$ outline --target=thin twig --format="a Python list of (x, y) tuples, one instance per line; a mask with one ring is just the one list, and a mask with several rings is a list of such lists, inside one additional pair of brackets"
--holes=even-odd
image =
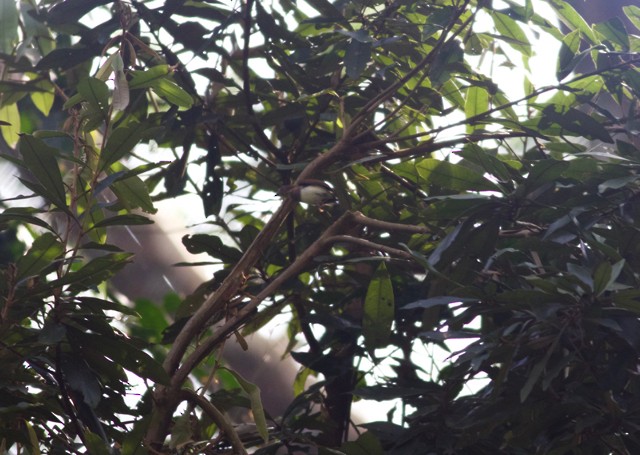
[(180, 392), (180, 398), (182, 401), (186, 401), (201, 408), (213, 421), (225, 435), (229, 440), (229, 442), (233, 448), (233, 453), (239, 455), (246, 455), (247, 453), (241, 440), (233, 426), (224, 415), (221, 411), (216, 408), (209, 400), (193, 391), (188, 389), (182, 389)]

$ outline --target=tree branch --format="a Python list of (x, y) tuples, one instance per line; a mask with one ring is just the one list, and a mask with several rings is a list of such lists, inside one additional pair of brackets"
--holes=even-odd
[(239, 455), (247, 455), (247, 451), (245, 449), (243, 444), (234, 428), (221, 411), (220, 411), (209, 401), (204, 397), (189, 389), (182, 389), (180, 392), (180, 401), (187, 401), (201, 408), (213, 421), (225, 435), (233, 448), (233, 453)]

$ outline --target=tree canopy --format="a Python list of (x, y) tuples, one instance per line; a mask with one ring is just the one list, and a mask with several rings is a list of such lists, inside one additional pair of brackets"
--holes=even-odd
[[(624, 16), (589, 25), (569, 3), (559, 0), (289, 1), (0, 0), (0, 157), (22, 185), (3, 197), (0, 230), (0, 450), (10, 453), (156, 454), (161, 453), (491, 454), (640, 453), (640, 189), (638, 125), (640, 7), (624, 7)], [(164, 302), (129, 301), (113, 290), (111, 279), (135, 259), (109, 236), (114, 227), (148, 225), (157, 201), (197, 194), (208, 230), (183, 237), (188, 253), (207, 253), (219, 271), (188, 296), (167, 296)], [(300, 365), (294, 398), (283, 415), (269, 415), (262, 406), (259, 388), (226, 365), (222, 357), (224, 343), (247, 344), (244, 337), (284, 315), (290, 340), (285, 353)], [(295, 188), (311, 179), (329, 183), (337, 201), (317, 206), (300, 203), (286, 190), (277, 204), (263, 203), (282, 187)], [(392, 412), (353, 425), (351, 404), (356, 400), (396, 401)], [(537, 83), (541, 51), (555, 71), (554, 84)], [(250, 411), (251, 432), (230, 417), (237, 407)], [(450, 351), (443, 361), (431, 360), (433, 350)], [(511, 85), (496, 73), (512, 68)], [(158, 149), (172, 152), (173, 160), (159, 160)]]

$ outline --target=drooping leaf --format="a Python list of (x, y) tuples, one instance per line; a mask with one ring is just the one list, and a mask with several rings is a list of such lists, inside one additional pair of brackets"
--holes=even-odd
[[(12, 53), (14, 47), (17, 43), (18, 37), (18, 27), (19, 15), (16, 2), (12, 0), (0, 0), (0, 53), (8, 55)], [(0, 114), (0, 118), (2, 118), (1, 112)]]
[(154, 213), (158, 210), (154, 206), (147, 187), (141, 179), (135, 175), (116, 181), (110, 185), (111, 188), (118, 198), (118, 202), (122, 205), (122, 207), (128, 210), (139, 208), (148, 213)]
[(88, 350), (92, 350), (97, 355), (107, 356), (122, 367), (142, 378), (146, 378), (161, 384), (168, 384), (169, 378), (167, 374), (160, 364), (138, 346), (130, 341), (105, 335), (92, 333), (88, 334), (76, 329), (67, 327), (68, 334), (70, 341)]
[(124, 65), (120, 53), (115, 53), (112, 65), (115, 74), (114, 83), (114, 88), (112, 104), (114, 110), (123, 111), (129, 104), (130, 98), (130, 94), (128, 82), (126, 75), (124, 72)]
[(130, 262), (132, 255), (131, 253), (111, 253), (93, 259), (76, 271), (69, 272), (58, 279), (53, 281), (52, 285), (58, 286), (71, 285), (74, 294), (82, 290), (90, 289), (102, 283), (108, 278), (112, 276)]
[(517, 50), (525, 57), (530, 57), (532, 53), (531, 45), (526, 35), (518, 23), (513, 19), (507, 15), (497, 11), (493, 11), (491, 15), (492, 15), (496, 28), (500, 34), (500, 38), (508, 38), (510, 46)]
[(401, 175), (406, 176), (412, 180), (418, 178), (417, 182), (421, 185), (436, 185), (445, 189), (457, 192), (468, 191), (500, 191), (500, 187), (488, 180), (482, 175), (470, 169), (457, 164), (430, 158), (420, 160), (414, 165), (413, 170), (410, 164), (402, 164), (394, 166), (393, 169)]
[(345, 63), (347, 76), (353, 79), (359, 78), (362, 74), (371, 58), (371, 50), (372, 46), (370, 42), (363, 42), (353, 38), (348, 45), (345, 55)]
[(0, 119), (2, 119), (2, 123), (0, 123), (0, 131), (5, 142), (13, 148), (19, 140), (19, 136), (21, 132), (21, 123), (19, 110), (17, 104), (8, 104), (6, 105), (0, 105)]
[(145, 126), (135, 122), (130, 123), (130, 124), (116, 128), (109, 136), (104, 148), (101, 153), (98, 168), (99, 172), (104, 171), (112, 164), (128, 155), (141, 140), (145, 131)]
[(547, 128), (555, 124), (570, 133), (590, 139), (597, 139), (609, 143), (613, 143), (613, 140), (604, 126), (587, 114), (574, 108), (564, 109), (560, 106), (549, 105), (543, 109), (542, 116), (540, 123), (541, 128)]
[(9, 208), (3, 211), (0, 215), (0, 224), (12, 221), (16, 221), (36, 225), (44, 228), (54, 233), (53, 227), (43, 220), (34, 215), (42, 212), (37, 209), (33, 209), (29, 207), (15, 207), (13, 208)]
[(630, 44), (629, 37), (623, 22), (618, 18), (612, 18), (608, 20), (594, 25), (594, 30), (615, 46), (616, 49), (622, 51), (629, 51)]
[(566, 35), (563, 39), (562, 42), (558, 57), (556, 76), (559, 81), (563, 80), (567, 76), (574, 70), (576, 66), (581, 60), (576, 58), (576, 54), (578, 53), (581, 40), (580, 33), (578, 30), (574, 30)]
[(22, 135), (19, 142), (19, 146), (25, 166), (34, 176), (36, 180), (46, 191), (45, 197), (52, 203), (60, 208), (66, 208), (66, 195), (64, 186), (58, 163), (56, 159), (57, 150), (31, 135)]
[(166, 78), (160, 78), (150, 82), (150, 88), (159, 96), (163, 98), (170, 103), (175, 105), (183, 109), (188, 109), (192, 107), (193, 103), (193, 98), (189, 93), (174, 82)]
[[(489, 107), (489, 95), (485, 88), (473, 85), (468, 87), (465, 100), (465, 113), (468, 119), (476, 117), (486, 112)], [(481, 128), (481, 126), (474, 122), (475, 123), (469, 123), (467, 127), (467, 133), (471, 134), (475, 130)]]
[(259, 387), (243, 378), (240, 374), (233, 370), (225, 368), (238, 382), (245, 393), (249, 396), (254, 420), (258, 431), (264, 442), (268, 442), (269, 436), (268, 429)]
[(599, 43), (593, 31), (582, 16), (567, 2), (562, 0), (549, 0), (548, 2), (554, 9), (558, 13), (561, 20), (571, 30), (577, 30), (588, 39), (591, 45), (595, 45)]
[(59, 259), (60, 259), (64, 251), (64, 247), (52, 233), (45, 233), (36, 239), (25, 255), (18, 260), (17, 265), (17, 277), (21, 279), (36, 275)]
[(363, 321), (363, 334), (366, 348), (371, 351), (377, 348), (384, 347), (388, 342), (391, 332), (391, 327), (393, 322), (395, 310), (395, 302), (393, 289), (389, 273), (384, 263), (385, 262), (381, 262), (374, 274), (368, 286), (365, 299)]
[(130, 90), (133, 90), (151, 87), (154, 82), (163, 79), (168, 75), (170, 70), (168, 65), (158, 65), (144, 71), (131, 71), (131, 79), (129, 82), (129, 86)]

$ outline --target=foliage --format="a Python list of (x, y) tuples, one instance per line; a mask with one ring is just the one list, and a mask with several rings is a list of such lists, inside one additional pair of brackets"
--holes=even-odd
[[(617, 18), (590, 27), (567, 2), (465, 0), (333, 2), (309, 0), (307, 7), (285, 0), (269, 5), (251, 0), (233, 5), (211, 1), (21, 0), (0, 0), (0, 127), (4, 143), (2, 158), (16, 166), (25, 189), (2, 202), (0, 309), (0, 448), (15, 453), (196, 453), (213, 450), (243, 453), (254, 444), (264, 454), (317, 446), (326, 453), (549, 453), (639, 453), (640, 252), (637, 119), (639, 39)], [(189, 252), (207, 252), (221, 267), (214, 279), (177, 304), (123, 303), (111, 291), (110, 280), (132, 257), (109, 240), (110, 226), (149, 224), (155, 201), (196, 191), (213, 230), (183, 239)], [(289, 314), (289, 354), (301, 365), (296, 398), (284, 416), (265, 416), (258, 388), (221, 364), (219, 353), (225, 341), (259, 329), (279, 314)], [(329, 207), (304, 206), (285, 196), (277, 209), (250, 213), (246, 204), (309, 177), (329, 181), (339, 202)], [(535, 87), (529, 70), (535, 52), (531, 30), (559, 44), (555, 85)], [(388, 421), (366, 421), (356, 441), (344, 442), (350, 426), (351, 404), (357, 397), (399, 403)], [(232, 424), (226, 412), (232, 405), (251, 409), (257, 429), (251, 440)], [(492, 73), (497, 67), (522, 68), (524, 93), (513, 96)], [(431, 365), (425, 353), (435, 347), (455, 351), (439, 365)], [(134, 374), (147, 391), (138, 401), (126, 397)], [(172, 162), (157, 161), (150, 143), (175, 152)], [(640, 8), (629, 6), (623, 11), (636, 29), (640, 26)], [(210, 393), (205, 377), (217, 377), (222, 389)], [(558, 28), (547, 11), (552, 9), (564, 25)], [(203, 182), (192, 175), (203, 168)]]

